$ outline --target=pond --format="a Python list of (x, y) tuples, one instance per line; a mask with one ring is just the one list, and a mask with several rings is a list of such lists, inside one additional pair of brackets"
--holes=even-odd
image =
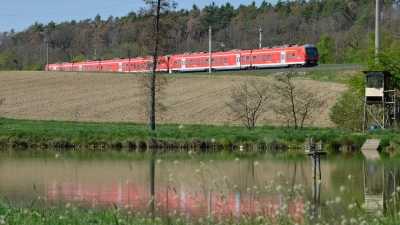
[[(369, 162), (356, 157), (327, 159), (322, 156), (321, 165), (321, 181), (312, 178), (312, 163), (309, 157), (299, 160), (282, 159), (266, 155), (257, 157), (225, 156), (220, 154), (197, 155), (190, 152), (172, 156), (151, 156), (127, 152), (59, 151), (27, 150), (19, 151), (2, 149), (0, 153), (0, 195), (2, 201), (8, 201), (13, 205), (19, 206), (32, 205), (39, 207), (44, 205), (61, 206), (71, 204), (83, 207), (97, 207), (115, 205), (135, 212), (150, 213), (166, 215), (176, 214), (194, 218), (208, 216), (219, 218), (238, 218), (252, 216), (263, 216), (278, 217), (285, 215), (297, 220), (313, 218), (325, 218), (340, 221), (343, 216), (347, 218), (363, 216), (372, 216), (381, 210), (385, 199), (396, 190), (398, 183), (398, 168)], [(154, 202), (150, 199), (154, 192)]]

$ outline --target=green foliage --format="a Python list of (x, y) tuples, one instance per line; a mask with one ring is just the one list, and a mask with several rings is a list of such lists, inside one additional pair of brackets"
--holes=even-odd
[(73, 60), (75, 62), (83, 62), (87, 60), (87, 57), (85, 55), (81, 54), (79, 55), (74, 57)]
[(365, 84), (366, 80), (364, 74), (359, 73), (358, 75), (353, 76), (352, 75), (348, 81), (348, 88), (356, 94), (355, 98), (356, 97), (364, 97), (365, 95)]
[(334, 53), (335, 55), (334, 42), (333, 37), (327, 34), (323, 34), (320, 39), (320, 41), (317, 45), (318, 50), (320, 58), (320, 63), (324, 64), (329, 63), (334, 63)]
[(12, 70), (16, 69), (13, 60), (13, 50), (11, 49), (7, 49), (7, 50), (0, 54), (0, 70)]
[(331, 121), (339, 128), (355, 132), (362, 131), (363, 125), (363, 114), (364, 98), (359, 96), (358, 91), (350, 88), (343, 93), (339, 99), (332, 108), (330, 116)]
[(370, 71), (386, 71), (390, 73), (391, 74), (389, 83), (389, 87), (399, 89), (400, 87), (400, 54), (398, 54), (398, 50), (400, 50), (400, 43), (396, 41), (394, 42), (393, 42), (390, 49), (386, 49), (382, 50), (379, 54), (375, 55), (371, 55), (371, 56), (366, 64), (367, 70)]

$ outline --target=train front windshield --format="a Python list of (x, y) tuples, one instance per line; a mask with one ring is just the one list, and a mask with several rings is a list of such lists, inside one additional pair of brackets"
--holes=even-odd
[(307, 48), (306, 50), (306, 54), (307, 58), (316, 58), (318, 57), (318, 53), (317, 48)]

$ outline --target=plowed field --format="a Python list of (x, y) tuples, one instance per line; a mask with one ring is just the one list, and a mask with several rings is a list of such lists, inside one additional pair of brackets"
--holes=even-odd
[[(126, 122), (149, 123), (142, 103), (144, 99), (143, 90), (140, 84), (140, 76), (133, 74), (57, 72), (0, 72), (0, 97), (4, 100), (0, 108), (0, 116), (8, 118), (44, 120), (94, 121), (99, 122)], [(192, 124), (238, 125), (238, 121), (233, 121), (229, 108), (224, 104), (230, 100), (231, 89), (240, 85), (250, 79), (263, 79), (273, 83), (272, 77), (262, 77), (231, 75), (226, 74), (215, 76), (204, 73), (196, 74), (166, 74), (169, 78), (163, 93), (162, 103), (166, 106), (168, 110), (156, 114), (157, 123)], [(296, 85), (309, 88), (319, 93), (327, 103), (326, 107), (317, 111), (312, 115), (314, 119), (313, 126), (332, 126), (329, 118), (330, 108), (346, 88), (343, 84), (296, 79)], [(287, 125), (281, 121), (277, 120), (277, 115), (269, 110), (262, 114), (257, 125)], [(306, 125), (312, 125), (309, 121)]]

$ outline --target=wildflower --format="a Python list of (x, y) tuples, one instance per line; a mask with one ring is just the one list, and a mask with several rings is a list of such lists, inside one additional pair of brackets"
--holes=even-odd
[(157, 164), (160, 164), (161, 162), (160, 158), (158, 161), (157, 159)]
[(212, 138), (211, 141), (213, 144), (215, 142), (215, 138)]
[(345, 190), (346, 189), (345, 186), (341, 186), (340, 188), (340, 192), (342, 192), (342, 194)]
[(354, 180), (354, 176), (352, 175), (348, 175), (348, 179), (350, 180)]
[(59, 156), (59, 154), (57, 154), (56, 153), (55, 158), (58, 158)]
[(214, 161), (212, 160), (210, 160), (211, 165)]
[(254, 166), (259, 166), (259, 162), (257, 160), (255, 163), (254, 161)]
[(174, 164), (178, 164), (179, 163), (176, 159), (174, 162)]
[(283, 176), (282, 172), (279, 171), (277, 174), (278, 178), (279, 177)]
[(239, 160), (239, 158), (235, 158), (235, 161), (238, 162)]
[(336, 203), (340, 203), (341, 201), (341, 197), (337, 196), (339, 197), (336, 197), (335, 201)]
[(400, 192), (400, 187), (399, 185), (396, 189), (397, 192)]
[(233, 186), (235, 190), (236, 188), (237, 190), (238, 186), (236, 184)]
[(358, 224), (358, 222), (355, 218), (351, 218), (350, 221), (351, 224)]
[(179, 125), (179, 129), (183, 129), (185, 127), (182, 125), (183, 124)]
[(282, 189), (282, 188), (279, 184), (276, 188), (276, 189), (279, 193)]

